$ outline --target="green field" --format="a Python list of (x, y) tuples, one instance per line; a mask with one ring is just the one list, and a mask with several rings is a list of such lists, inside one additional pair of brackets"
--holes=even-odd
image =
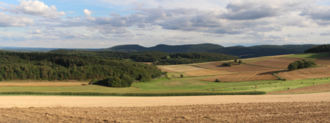
[[(318, 84), (330, 83), (330, 81), (325, 79), (321, 80), (321, 79), (314, 80), (314, 79), (303, 80), (287, 81), (278, 80), (264, 81), (258, 81), (236, 82), (210, 82), (200, 81), (207, 77), (188, 77), (186, 78), (171, 78), (173, 79), (162, 78), (149, 82), (133, 83), (133, 87), (123, 88), (114, 88), (95, 85), (77, 86), (48, 87), (17, 87), (13, 86), (5, 87), (0, 87), (0, 92), (88, 92), (111, 93), (169, 93), (188, 92), (249, 92), (257, 90), (257, 91), (272, 92), (286, 90), (288, 88), (292, 89), (310, 86), (312, 86), (314, 81), (315, 85)], [(255, 88), (255, 86), (256, 85), (259, 87)], [(304, 82), (303, 84), (300, 82)], [(212, 89), (216, 89), (215, 91)]]
[(285, 57), (300, 58), (315, 59), (325, 57), (330, 56), (330, 54), (328, 53), (307, 53), (303, 54), (297, 54), (285, 56)]

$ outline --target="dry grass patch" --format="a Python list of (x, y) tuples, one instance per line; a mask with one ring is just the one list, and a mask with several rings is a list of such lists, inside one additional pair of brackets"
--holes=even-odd
[(200, 68), (188, 65), (166, 65), (162, 66), (157, 66), (162, 69), (167, 70), (174, 72), (185, 72), (190, 71), (203, 70), (203, 68)]
[(302, 69), (291, 71), (283, 72), (281, 72), (278, 74), (286, 79), (291, 80), (305, 79), (318, 78), (330, 77), (330, 67), (318, 67), (314, 68), (308, 68)]
[(12, 82), (0, 82), (0, 87), (11, 86), (80, 86), (89, 84), (87, 83), (71, 82), (25, 82), (27, 83), (23, 82), (16, 83)]
[(187, 75), (192, 76), (202, 76), (217, 75), (227, 74), (231, 74), (234, 72), (221, 71), (217, 70), (205, 69), (204, 70), (200, 70), (192, 71), (185, 72)]
[(255, 72), (246, 72), (244, 73), (231, 74), (225, 75), (221, 75), (217, 76), (204, 79), (204, 81), (215, 81), (217, 79), (221, 81), (222, 82), (231, 82), (246, 81), (263, 80), (275, 80), (279, 79), (270, 73), (264, 74), (265, 73)]

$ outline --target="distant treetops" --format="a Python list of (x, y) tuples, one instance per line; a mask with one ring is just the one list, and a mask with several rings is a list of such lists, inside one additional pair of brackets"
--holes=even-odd
[(322, 45), (314, 47), (311, 48), (306, 50), (304, 53), (311, 53), (326, 52), (330, 52), (330, 44), (326, 44)]

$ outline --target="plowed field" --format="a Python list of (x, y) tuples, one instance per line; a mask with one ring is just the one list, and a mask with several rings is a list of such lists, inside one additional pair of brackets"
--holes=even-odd
[(286, 69), (290, 63), (294, 62), (295, 61), (300, 60), (302, 59), (294, 58), (287, 58), (282, 57), (278, 58), (274, 58), (260, 61), (250, 63), (248, 64), (258, 65), (271, 67), (280, 68)]
[(212, 122), (216, 123), (223, 122), (317, 122), (315, 123), (324, 122), (330, 122), (330, 102), (283, 102), (281, 103), (238, 103), (228, 104), (206, 105), (171, 106), (145, 107), (123, 107), (101, 108), (102, 107), (94, 108), (67, 108), (63, 107), (47, 108), (6, 108), (0, 109), (0, 114), (1, 123), (21, 123), (38, 122), (43, 123), (48, 122), (52, 122), (56, 123), (61, 122), (79, 122), (102, 123), (111, 123), (120, 122), (124, 123), (135, 122), (166, 122), (170, 123), (177, 122), (184, 122), (188, 123), (192, 122), (207, 123)]
[(289, 80), (307, 79), (315, 78), (319, 78), (330, 77), (330, 67), (318, 67), (316, 68), (309, 68), (296, 70), (292, 71), (284, 72), (279, 73), (279, 75)]
[(200, 70), (192, 71), (185, 72), (187, 75), (192, 76), (202, 76), (215, 75), (230, 74), (234, 73), (233, 72), (221, 71), (217, 70), (205, 69), (204, 70)]
[(215, 81), (215, 79), (217, 79), (221, 81), (222, 82), (229, 82), (246, 81), (263, 80), (277, 80), (278, 78), (271, 74), (264, 74), (257, 72), (244, 72), (246, 73), (241, 73), (225, 75), (222, 75), (211, 77), (203, 80), (206, 81)]

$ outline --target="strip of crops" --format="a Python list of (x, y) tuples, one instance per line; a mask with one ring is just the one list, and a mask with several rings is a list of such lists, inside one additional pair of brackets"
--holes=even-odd
[(212, 95), (259, 95), (266, 94), (266, 92), (262, 91), (255, 91), (251, 92), (213, 92), (209, 93), (203, 92), (193, 92), (175, 93), (106, 93), (88, 92), (0, 92), (0, 95), (57, 95), (76, 96), (193, 96)]

